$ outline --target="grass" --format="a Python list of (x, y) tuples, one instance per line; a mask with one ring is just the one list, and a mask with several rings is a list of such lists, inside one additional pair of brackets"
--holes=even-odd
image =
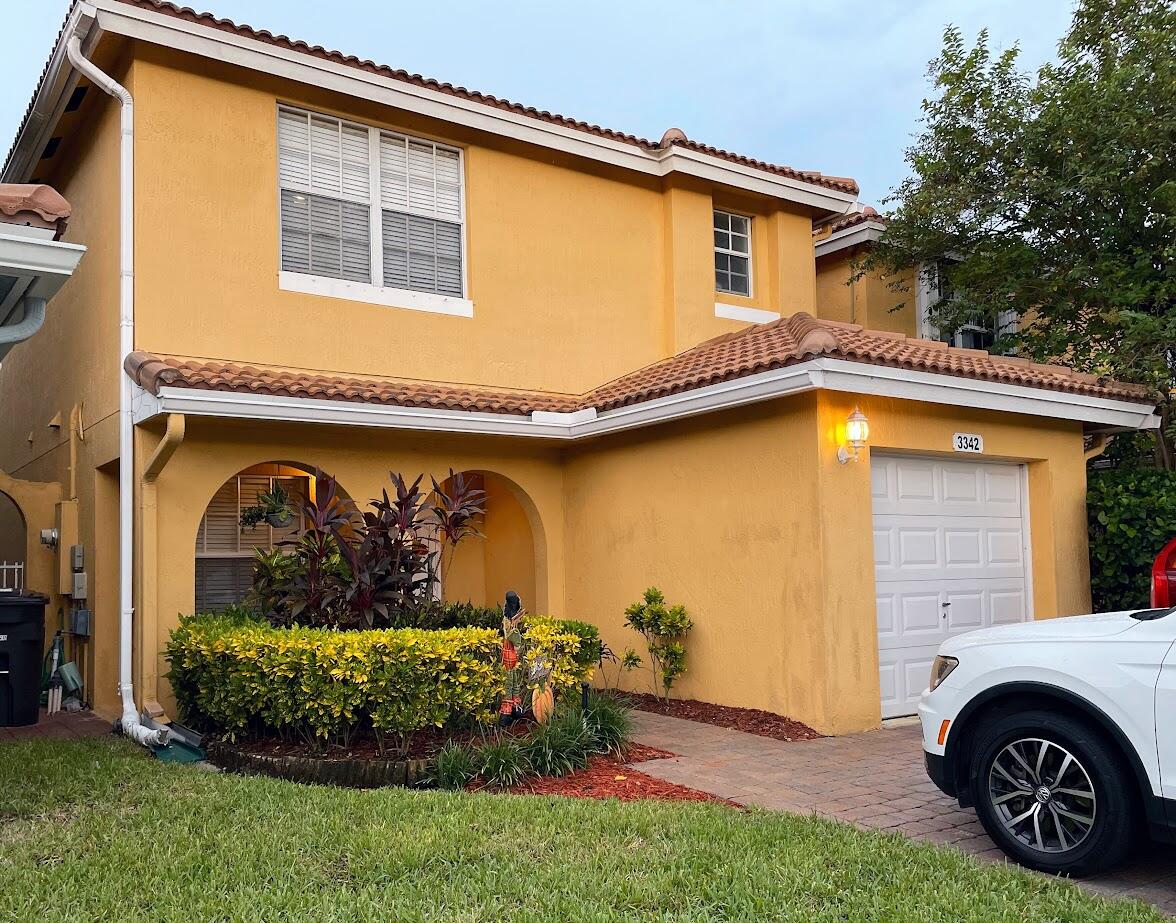
[(813, 921), (1157, 921), (1163, 918), (1141, 903), (1107, 903), (1065, 883), (998, 866), (982, 866), (961, 854), (812, 818), (691, 804), (590, 802), (567, 799), (394, 790), (350, 791), (215, 774), (156, 762), (128, 743), (114, 739), (77, 742), (37, 741), (0, 745), (0, 919), (160, 921), (182, 920), (445, 921), (778, 920)]

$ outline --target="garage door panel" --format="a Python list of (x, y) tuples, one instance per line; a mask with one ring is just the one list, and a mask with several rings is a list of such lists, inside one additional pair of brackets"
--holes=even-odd
[(1024, 587), (992, 591), (990, 604), (991, 612), (990, 624), (994, 625), (1011, 624), (1028, 620), (1028, 606)]
[(991, 626), (1022, 621), (1030, 617), (1022, 471), (1018, 466), (985, 462), (878, 456), (871, 459), (879, 654), (883, 717), (912, 714), (927, 680), (931, 663), (941, 642), (954, 635)]
[(979, 502), (982, 496), (982, 479), (981, 472), (975, 468), (951, 466), (944, 465), (942, 469), (942, 500), (946, 503), (962, 502), (972, 504)]
[(1026, 575), (1020, 521), (1010, 526), (1010, 520), (989, 517), (961, 520), (948, 516), (922, 516), (906, 517), (891, 514), (876, 516), (874, 532), (876, 576), (877, 581), (921, 579), (978, 579), (990, 577), (1014, 578)]
[(986, 622), (985, 615), (987, 607), (986, 595), (983, 591), (968, 590), (955, 592), (948, 591), (943, 594), (947, 605), (945, 609), (946, 626), (945, 635), (953, 634), (985, 627)]
[(878, 593), (877, 598), (876, 608), (879, 637), (894, 637), (898, 635), (895, 617), (895, 599), (893, 594), (886, 594)]
[(1019, 467), (1005, 464), (875, 456), (871, 458), (871, 488), (874, 512), (879, 514), (896, 513), (904, 515), (947, 514), (958, 516), (975, 516), (1020, 517), (1023, 489)]
[(904, 569), (915, 567), (937, 567), (941, 564), (940, 548), (942, 544), (939, 531), (935, 527), (927, 528), (903, 526), (895, 526), (894, 530), (897, 540), (898, 551), (897, 566)]

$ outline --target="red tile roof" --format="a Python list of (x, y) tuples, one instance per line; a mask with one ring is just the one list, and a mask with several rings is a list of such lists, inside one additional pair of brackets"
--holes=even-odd
[(676, 356), (649, 365), (581, 395), (488, 388), (449, 383), (323, 373), (240, 364), (226, 361), (157, 356), (140, 351), (127, 358), (127, 372), (143, 387), (156, 394), (162, 386), (362, 402), (405, 407), (424, 407), (523, 415), (538, 411), (566, 412), (590, 408), (605, 411), (797, 364), (809, 359), (823, 357), (1090, 396), (1151, 404), (1154, 397), (1142, 386), (1098, 379), (1063, 367), (1033, 363), (1025, 359), (989, 355), (985, 351), (954, 348), (936, 341), (927, 341), (815, 318), (803, 312), (768, 324), (754, 326), (709, 340)]
[(826, 176), (817, 171), (805, 170), (765, 162), (687, 139), (682, 132), (668, 133), (661, 143), (520, 104), (504, 99), (383, 65), (260, 29), (161, 0), (118, 0), (127, 5), (163, 14), (214, 29), (308, 55), (495, 108), (633, 145), (646, 151), (658, 150), (668, 146), (678, 146), (763, 171), (840, 191), (856, 194), (860, 190), (855, 180), (846, 177)]
[(129, 375), (144, 388), (157, 394), (162, 387), (188, 388), (302, 398), (358, 402), (403, 407), (527, 415), (536, 410), (574, 411), (580, 399), (573, 395), (505, 389), (494, 389), (460, 384), (338, 373), (334, 374), (214, 360), (159, 356), (137, 350), (128, 357), (124, 365)]
[(28, 225), (55, 230), (58, 237), (64, 230), (67, 220), (71, 215), (71, 208), (66, 199), (50, 186), (42, 184), (0, 184), (0, 223)]
[(860, 211), (814, 228), (813, 233), (815, 237), (823, 238), (828, 235), (864, 223), (871, 222), (886, 225), (886, 218), (882, 217), (872, 206), (866, 206)]

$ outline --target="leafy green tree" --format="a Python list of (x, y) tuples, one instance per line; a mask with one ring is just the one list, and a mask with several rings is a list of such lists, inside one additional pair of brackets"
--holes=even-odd
[(1021, 324), (1000, 343), (1040, 361), (1060, 361), (1087, 373), (1142, 383), (1155, 390), (1164, 424), (1154, 452), (1161, 467), (1176, 468), (1173, 392), (1176, 377), (1176, 7), (1169, 0), (1079, 0), (1069, 32), (1059, 44), (1057, 60), (1030, 74), (1020, 68), (1017, 46), (994, 55), (984, 31), (970, 48), (955, 27), (946, 29), (942, 54), (928, 67), (935, 94), (923, 103), (923, 128), (906, 155), (911, 173), (886, 201), (895, 207), (879, 246), (857, 267), (860, 272), (896, 273), (918, 267), (924, 275), (946, 271), (948, 284), (929, 311), (940, 330), (949, 333), (978, 318), (995, 325), (1001, 312), (1016, 311)]

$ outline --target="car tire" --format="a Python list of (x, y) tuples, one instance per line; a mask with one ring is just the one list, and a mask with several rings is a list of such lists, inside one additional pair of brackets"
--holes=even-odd
[(1116, 866), (1127, 858), (1135, 838), (1139, 814), (1132, 779), (1121, 755), (1099, 730), (1078, 719), (1048, 711), (1027, 711), (992, 719), (977, 729), (969, 775), (976, 811), (987, 833), (1002, 850), (1022, 865), (1048, 873), (1084, 876)]

